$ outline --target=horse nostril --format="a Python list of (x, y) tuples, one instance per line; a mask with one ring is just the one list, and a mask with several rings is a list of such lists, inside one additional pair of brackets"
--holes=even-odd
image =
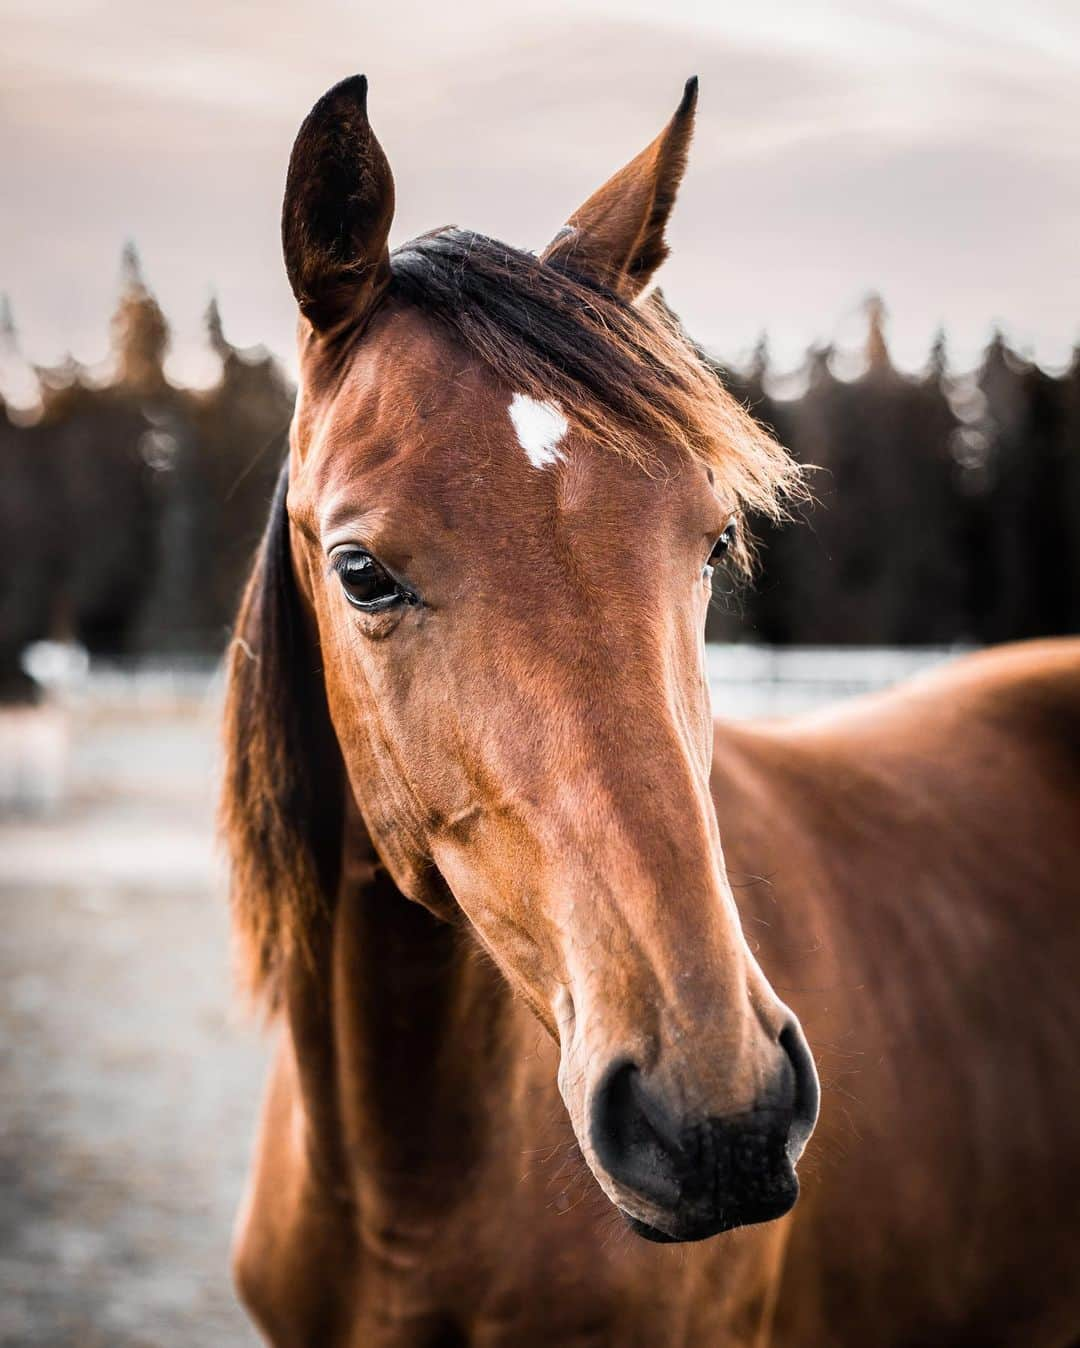
[(680, 1193), (679, 1164), (681, 1154), (675, 1125), (659, 1101), (651, 1096), (636, 1063), (623, 1059), (612, 1066), (597, 1089), (591, 1109), (591, 1139), (597, 1158), (612, 1178), (658, 1204), (668, 1207), (677, 1201)]
[(786, 1151), (793, 1166), (798, 1161), (812, 1133), (817, 1120), (820, 1101), (820, 1088), (817, 1073), (810, 1050), (798, 1020), (792, 1016), (779, 1036), (779, 1044), (786, 1056), (793, 1072), (793, 1086), (791, 1123)]
[[(740, 1224), (770, 1220), (787, 1212), (798, 1198), (799, 1184), (794, 1167), (816, 1121), (818, 1092), (816, 1074), (799, 1023), (792, 1018), (778, 1039), (783, 1054), (771, 1088), (753, 1106), (736, 1112), (677, 1115), (667, 1098), (633, 1060), (625, 1057), (614, 1062), (599, 1081), (590, 1104), (589, 1131), (594, 1159), (625, 1197), (635, 1230), (650, 1239), (701, 1239)], [(641, 1220), (635, 1198), (666, 1217), (660, 1227)], [(777, 1062), (775, 1042), (765, 1050), (773, 1064)]]

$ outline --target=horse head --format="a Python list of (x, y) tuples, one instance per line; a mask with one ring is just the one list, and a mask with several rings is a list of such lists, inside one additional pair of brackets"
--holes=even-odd
[(324, 95), (301, 127), (289, 168), (282, 224), (287, 271), (299, 306), (300, 381), (288, 462), (241, 614), (231, 665), (226, 820), (232, 848), (234, 908), (256, 981), (269, 986), (321, 907), (333, 905), (347, 792), (402, 896), (470, 929), (560, 1047), (559, 1085), (584, 1157), (609, 1198), (651, 1239), (690, 1240), (785, 1213), (798, 1196), (795, 1166), (817, 1118), (817, 1076), (798, 1021), (773, 990), (745, 940), (727, 876), (710, 785), (712, 726), (702, 641), (713, 566), (741, 563), (745, 509), (773, 510), (798, 479), (791, 461), (731, 398), (648, 286), (667, 251), (665, 227), (684, 168), (697, 95), (694, 80), (661, 135), (580, 207), (539, 257), (464, 230), (442, 229), (390, 251), (394, 179), (368, 119), (366, 81), (353, 77)]

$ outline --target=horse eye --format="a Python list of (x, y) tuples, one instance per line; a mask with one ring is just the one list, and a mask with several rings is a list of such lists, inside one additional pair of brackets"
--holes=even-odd
[(368, 553), (357, 550), (337, 554), (333, 559), (332, 564), (349, 603), (361, 610), (371, 612), (384, 610), (410, 598), (408, 592)]
[(721, 562), (724, 556), (734, 544), (737, 536), (737, 527), (734, 521), (727, 525), (719, 537), (710, 554), (706, 568), (707, 573), (711, 573), (712, 568)]

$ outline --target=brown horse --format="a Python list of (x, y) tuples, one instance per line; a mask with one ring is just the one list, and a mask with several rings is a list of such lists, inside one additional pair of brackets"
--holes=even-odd
[[(224, 827), (232, 857), (234, 916), (247, 977), (283, 1021), (250, 1190), (239, 1226), (234, 1266), (244, 1301), (273, 1345), (789, 1345), (801, 1348), (968, 1344), (1063, 1348), (1080, 1338), (1080, 1107), (1077, 889), (1080, 884), (1080, 645), (1061, 642), (980, 655), (906, 690), (791, 724), (743, 728), (711, 722), (701, 643), (712, 565), (737, 555), (743, 507), (772, 509), (798, 485), (792, 464), (725, 393), (648, 290), (692, 131), (694, 82), (662, 135), (582, 206), (538, 259), (466, 231), (441, 230), (388, 253), (394, 186), (357, 77), (328, 92), (302, 126), (290, 163), (283, 218), (286, 265), (300, 308), (300, 387), (289, 458), (239, 619), (229, 676)], [(825, 1068), (825, 1108), (799, 1184), (794, 1171), (817, 1118), (818, 1082), (796, 1010)]]

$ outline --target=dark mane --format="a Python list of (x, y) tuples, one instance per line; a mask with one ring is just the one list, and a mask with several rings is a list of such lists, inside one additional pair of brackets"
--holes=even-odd
[(391, 255), (392, 293), (431, 316), (506, 381), (539, 399), (554, 399), (584, 427), (639, 463), (647, 460), (650, 441), (674, 442), (711, 467), (738, 503), (774, 516), (782, 511), (784, 499), (799, 489), (798, 469), (784, 451), (727, 392), (665, 306), (655, 303), (631, 304), (589, 278), (576, 274), (558, 261), (547, 262), (478, 233), (447, 228), (404, 244)]

